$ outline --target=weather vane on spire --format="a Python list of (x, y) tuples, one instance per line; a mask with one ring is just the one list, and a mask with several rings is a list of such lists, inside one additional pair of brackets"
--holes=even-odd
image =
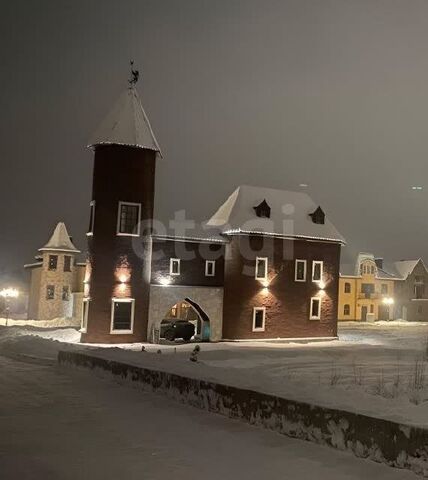
[(134, 86), (138, 81), (139, 77), (139, 72), (138, 70), (134, 70), (133, 65), (134, 67), (134, 61), (132, 60), (130, 61), (131, 71), (131, 77), (128, 81), (128, 84), (129, 82), (130, 86)]

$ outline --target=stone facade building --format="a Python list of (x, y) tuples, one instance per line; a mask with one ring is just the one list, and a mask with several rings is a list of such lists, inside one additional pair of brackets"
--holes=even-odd
[(58, 223), (49, 241), (40, 249), (35, 263), (24, 265), (30, 273), (30, 286), (28, 310), (28, 319), (43, 320), (49, 320), (59, 318), (80, 318), (82, 301), (85, 270), (85, 263), (76, 263), (76, 255), (81, 252), (73, 245), (64, 223)]
[(193, 308), (200, 319), (201, 332), (206, 332), (209, 339), (255, 340), (285, 338), (335, 338), (337, 333), (337, 319), (340, 247), (345, 242), (320, 207), (304, 193), (245, 186), (236, 189), (207, 223), (189, 227), (184, 220), (164, 227), (153, 220), (155, 175), (156, 163), (162, 159), (161, 150), (140, 101), (135, 85), (131, 84), (98, 129), (90, 143), (94, 153), (93, 184), (88, 235), (88, 260), (82, 318), (82, 341), (112, 343), (158, 341), (160, 324), (176, 304), (185, 302)]

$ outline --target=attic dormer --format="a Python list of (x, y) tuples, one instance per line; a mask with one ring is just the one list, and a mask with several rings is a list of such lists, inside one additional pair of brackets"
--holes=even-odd
[(308, 215), (312, 218), (312, 222), (316, 224), (325, 224), (325, 214), (319, 205), (316, 210), (312, 213), (311, 213)]
[(257, 216), (263, 218), (270, 218), (271, 211), (271, 207), (268, 204), (265, 199), (260, 203), (260, 204), (254, 207), (253, 207)]

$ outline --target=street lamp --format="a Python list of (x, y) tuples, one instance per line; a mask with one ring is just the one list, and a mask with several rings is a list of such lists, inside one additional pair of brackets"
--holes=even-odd
[(5, 325), (8, 326), (8, 322), (10, 309), (10, 299), (12, 298), (16, 298), (20, 295), (19, 294), (18, 290), (14, 288), (5, 288), (0, 291), (0, 296), (1, 296), (5, 299), (6, 309), (6, 321)]

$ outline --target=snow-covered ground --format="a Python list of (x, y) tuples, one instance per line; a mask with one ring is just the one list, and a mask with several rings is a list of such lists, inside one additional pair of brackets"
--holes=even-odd
[[(298, 400), (418, 425), (428, 426), (428, 383), (427, 350), (428, 324), (396, 322), (383, 323), (363, 324), (348, 323), (340, 325), (339, 341), (301, 344), (297, 343), (232, 343), (202, 344), (198, 363), (189, 362), (189, 355), (195, 345), (145, 345), (146, 352), (141, 352), (142, 344), (136, 344), (120, 348), (99, 348), (75, 344), (81, 335), (74, 329), (42, 330), (16, 327), (0, 328), (0, 350), (11, 356), (18, 354), (54, 360), (59, 348), (91, 349), (92, 354), (129, 363), (256, 390)], [(69, 343), (62, 343), (45, 340), (48, 338)], [(41, 336), (45, 338), (29, 337), (28, 334)]]
[[(59, 480), (114, 480), (118, 479), (189, 480), (200, 478), (207, 480), (219, 479), (232, 480), (243, 478), (249, 480), (308, 479), (351, 480), (375, 478), (379, 480), (409, 480), (419, 478), (410, 472), (390, 468), (384, 465), (357, 458), (347, 453), (290, 438), (173, 402), (162, 396), (145, 393), (94, 377), (91, 372), (81, 372), (8, 359), (0, 355), (0, 480)], [(15, 346), (20, 342), (28, 342), (28, 337), (20, 336)], [(32, 338), (33, 342), (55, 343), (42, 339)]]

